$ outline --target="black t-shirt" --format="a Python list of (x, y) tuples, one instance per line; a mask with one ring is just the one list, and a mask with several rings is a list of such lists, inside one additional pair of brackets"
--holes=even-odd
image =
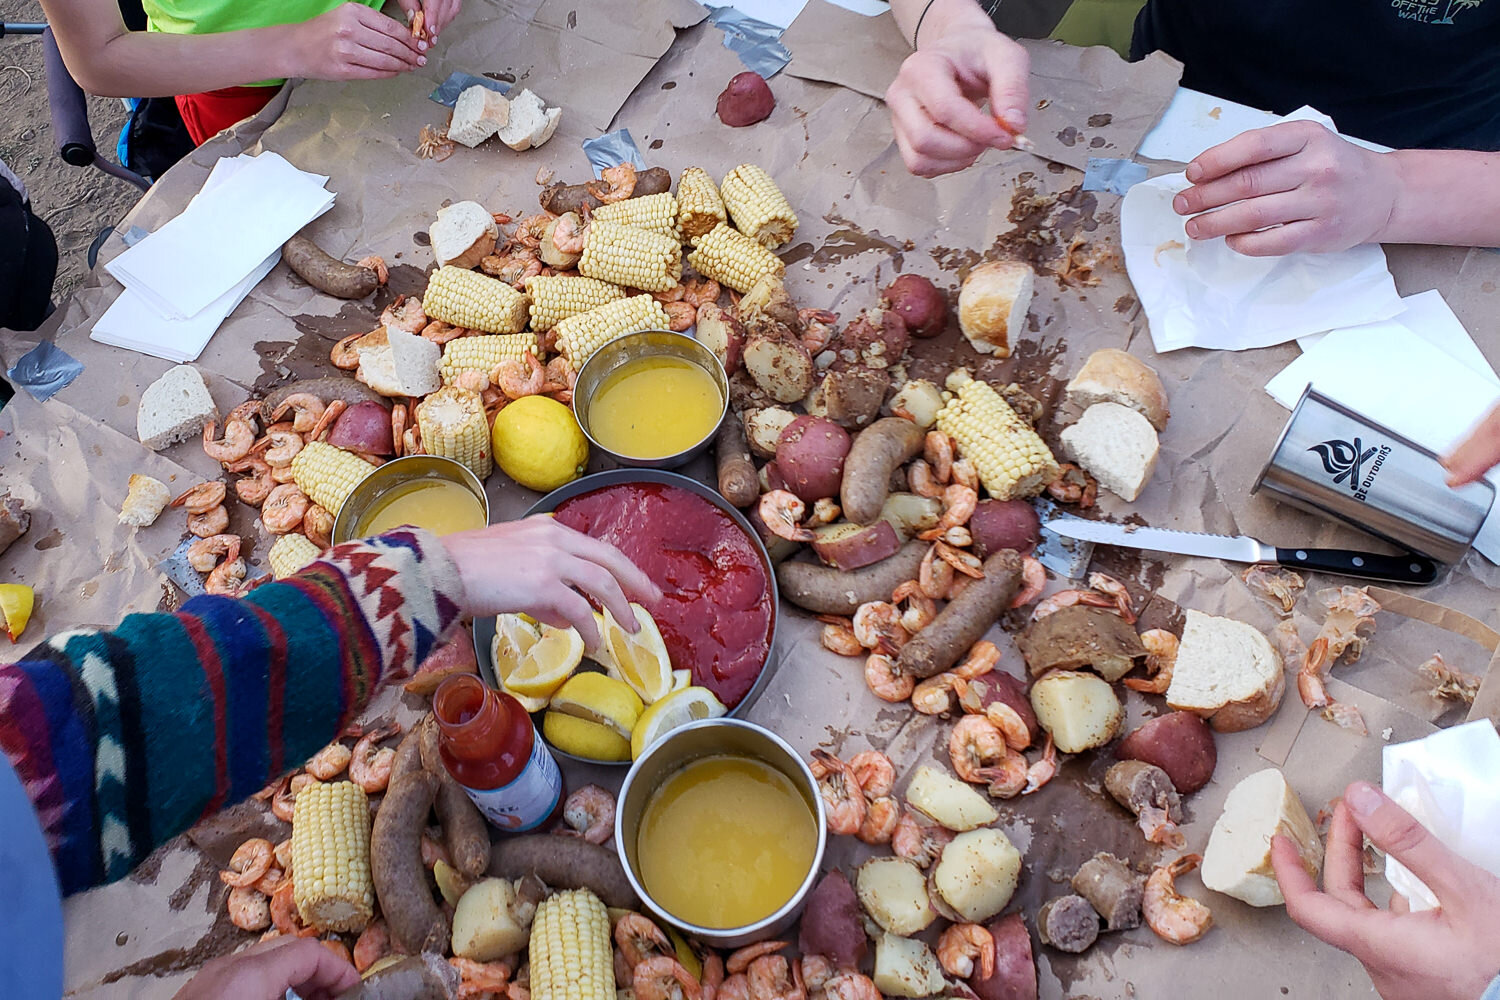
[(1182, 85), (1282, 115), (1307, 104), (1331, 116), (1342, 132), (1395, 147), (1500, 149), (1500, 0), (1149, 0), (1136, 19), (1132, 50), (1133, 59), (1159, 49), (1185, 62)]

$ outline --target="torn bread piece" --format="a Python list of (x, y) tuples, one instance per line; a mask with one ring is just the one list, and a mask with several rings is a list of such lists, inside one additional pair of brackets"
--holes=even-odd
[(1102, 486), (1128, 502), (1139, 497), (1152, 476), (1159, 452), (1157, 433), (1147, 418), (1131, 408), (1112, 402), (1101, 402), (1089, 407), (1078, 421), (1063, 430), (1060, 437), (1065, 456), (1095, 477)]
[(217, 419), (217, 409), (200, 373), (191, 365), (182, 364), (172, 367), (143, 391), (138, 408), (137, 421), (138, 437), (142, 444), (155, 452), (198, 433), (208, 421)]
[(1315, 881), (1322, 867), (1324, 852), (1315, 827), (1299, 798), (1279, 770), (1270, 767), (1243, 778), (1229, 793), (1203, 853), (1201, 877), (1206, 888), (1234, 897), (1258, 908), (1284, 904), (1271, 862), (1271, 841), (1276, 834), (1285, 835), (1296, 845), (1301, 862)]
[(1191, 609), (1186, 612), (1183, 633), (1166, 698), (1169, 708), (1193, 712), (1207, 719), (1216, 731), (1234, 732), (1259, 726), (1269, 719), (1279, 705), (1285, 690), (1284, 665), (1267, 638), (1256, 628), (1239, 620), (1213, 616)]
[(1085, 410), (1099, 402), (1112, 402), (1126, 406), (1142, 414), (1158, 432), (1164, 430), (1170, 415), (1168, 399), (1157, 371), (1126, 352), (1115, 348), (1106, 348), (1094, 352), (1065, 388), (1066, 400)]
[(466, 269), (475, 268), (483, 257), (493, 253), (498, 239), (499, 231), (491, 213), (475, 201), (461, 201), (440, 209), (428, 232), (437, 266), (453, 265)]
[(152, 477), (141, 474), (131, 474), (128, 481), (128, 491), (118, 517), (120, 523), (138, 527), (145, 527), (154, 523), (171, 499), (171, 492), (164, 483)]
[(531, 91), (523, 89), (520, 93), (510, 99), (509, 122), (498, 131), (497, 135), (503, 143), (513, 150), (520, 151), (532, 148), (533, 137), (544, 131), (547, 123), (547, 110), (541, 99)]
[(510, 102), (506, 96), (481, 85), (473, 85), (461, 92), (455, 103), (452, 118), (447, 133), (449, 139), (472, 148), (494, 135), (508, 124), (510, 117)]

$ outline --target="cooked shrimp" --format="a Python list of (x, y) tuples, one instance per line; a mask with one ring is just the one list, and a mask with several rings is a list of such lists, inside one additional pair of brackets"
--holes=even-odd
[(1092, 607), (1117, 608), (1116, 602), (1108, 596), (1085, 590), (1071, 589), (1057, 592), (1039, 602), (1033, 610), (1030, 621), (1037, 621), (1066, 607), (1081, 605)]
[(336, 742), (330, 744), (309, 759), (305, 767), (307, 771), (320, 781), (331, 781), (341, 775), (352, 759), (352, 751), (342, 743)]
[[(749, 967), (756, 959), (773, 954), (786, 948), (788, 943), (780, 940), (767, 940), (748, 945), (731, 953), (726, 960), (726, 969), (731, 975), (747, 972)], [(814, 750), (815, 755), (819, 752)]]
[(891, 839), (892, 848), (896, 855), (912, 861), (922, 868), (928, 867), (938, 857), (944, 846), (955, 837), (952, 832), (907, 806), (898, 820)]
[(972, 680), (991, 672), (1001, 659), (1001, 652), (994, 642), (982, 639), (976, 642), (970, 649), (964, 660), (951, 671), (964, 680)]
[(908, 472), (908, 484), (913, 492), (925, 498), (933, 499), (942, 497), (944, 492), (944, 485), (937, 480), (930, 465), (924, 459), (916, 459), (910, 464)]
[(303, 923), (295, 901), (293, 880), (289, 878), (284, 881), (270, 899), (270, 913), (273, 925), (281, 934), (300, 937), (314, 937), (318, 935), (318, 930)]
[[(1022, 793), (1028, 783), (1029, 769), (1025, 756), (1019, 752), (1007, 748), (1005, 756), (994, 766), (982, 769), (977, 774), (978, 780), (988, 784), (988, 792), (992, 797), (1005, 799), (1012, 798)], [(981, 718), (975, 715), (968, 718)]]
[(595, 784), (589, 784), (570, 794), (564, 804), (563, 820), (574, 833), (591, 843), (604, 844), (613, 834), (616, 806), (615, 798), (610, 792)]
[(1000, 731), (1008, 747), (1018, 751), (1026, 749), (1030, 744), (1030, 732), (1020, 714), (1004, 701), (994, 701), (985, 706), (980, 697), (968, 680), (958, 677), (953, 688), (964, 711), (983, 716)]
[(883, 1000), (883, 995), (870, 978), (856, 972), (844, 971), (831, 976), (824, 985), (823, 993), (826, 1000)]
[(536, 249), (540, 247), (546, 228), (553, 221), (553, 216), (547, 213), (539, 213), (521, 219), (511, 237), (511, 241), (516, 245), (527, 248)]
[(702, 968), (699, 978), (702, 995), (702, 1000), (715, 1000), (719, 988), (725, 980), (725, 967), (724, 960), (714, 951), (706, 949), (706, 954), (702, 954), (701, 963)]
[(887, 655), (895, 655), (909, 638), (909, 634), (900, 621), (900, 613), (893, 603), (874, 601), (860, 605), (852, 618), (852, 628), (854, 636), (865, 648)]
[(1148, 653), (1144, 663), (1151, 678), (1127, 677), (1122, 681), (1129, 689), (1149, 693), (1165, 693), (1170, 686), (1180, 641), (1176, 635), (1163, 629), (1152, 629), (1140, 634), (1140, 638)]
[(628, 966), (632, 969), (648, 958), (661, 955), (671, 956), (675, 953), (670, 940), (657, 924), (642, 914), (632, 912), (625, 915), (616, 923), (613, 934), (615, 943)]
[(669, 955), (658, 955), (645, 959), (635, 966), (632, 983), (635, 1000), (701, 1000), (701, 991), (698, 981), (674, 958)]
[(933, 543), (938, 558), (952, 567), (959, 573), (974, 579), (980, 579), (984, 577), (983, 563), (977, 556), (970, 552), (955, 548), (940, 539)]
[(929, 715), (941, 715), (952, 711), (954, 706), (954, 693), (962, 679), (953, 673), (944, 671), (916, 683), (911, 694), (912, 707), (920, 714)]
[(936, 558), (936, 550), (934, 546), (928, 550), (920, 563), (918, 584), (924, 595), (935, 600), (945, 599), (954, 582), (954, 571), (951, 565)]
[(227, 420), (224, 427), (224, 439), (215, 441), (216, 422), (211, 419), (204, 424), (202, 442), (203, 451), (210, 457), (222, 463), (236, 462), (248, 455), (255, 442), (255, 430), (253, 424), (243, 420)]
[(1297, 676), (1297, 685), (1299, 694), (1305, 706), (1311, 709), (1321, 709), (1327, 707), (1331, 701), (1323, 681), (1323, 669), (1328, 661), (1329, 645), (1327, 639), (1320, 635), (1308, 648)]
[(1045, 567), (1033, 557), (1023, 557), (1022, 568), (1022, 588), (1010, 602), (1009, 607), (1013, 609), (1022, 607), (1037, 599), (1045, 587), (1047, 580)]
[(460, 957), (449, 958), (449, 964), (460, 974), (460, 984), (454, 1000), (490, 1000), (499, 992), (507, 989), (512, 971), (508, 963), (501, 961), (482, 962)]
[(201, 538), (205, 538), (225, 532), (229, 525), (229, 515), (226, 507), (219, 505), (201, 514), (190, 515), (187, 520), (187, 529), (191, 535)]
[(250, 475), (235, 482), (235, 491), (240, 501), (251, 506), (259, 506), (266, 499), (274, 485), (270, 476), (271, 468), (263, 459), (252, 456), (247, 457), (225, 465), (226, 471), (233, 473), (250, 472)]
[(303, 532), (310, 541), (322, 550), (331, 546), (331, 536), (335, 519), (330, 512), (315, 503), (310, 503), (303, 517), (301, 525)]
[(1142, 902), (1142, 914), (1147, 925), (1162, 939), (1177, 945), (1189, 944), (1199, 939), (1212, 927), (1213, 919), (1209, 907), (1200, 901), (1180, 894), (1175, 889), (1175, 878), (1196, 868), (1202, 860), (1200, 855), (1189, 854), (1154, 869), (1146, 882)]
[(288, 467), (305, 445), (305, 440), (300, 434), (290, 430), (278, 430), (269, 432), (254, 445), (253, 450), (261, 454), (267, 464), (273, 468)]
[(750, 1000), (748, 976), (744, 973), (739, 973), (728, 976), (715, 992), (715, 1000)]
[(242, 843), (236, 850), (230, 859), (228, 869), (220, 872), (220, 881), (235, 888), (248, 888), (260, 880), (271, 868), (274, 862), (273, 844), (263, 838), (251, 838)]
[(1100, 572), (1089, 573), (1088, 582), (1090, 588), (1114, 600), (1120, 616), (1127, 624), (1135, 624), (1136, 618), (1133, 608), (1133, 600), (1126, 586), (1119, 580)]
[(601, 170), (599, 180), (586, 183), (586, 190), (604, 205), (626, 200), (632, 196), (637, 182), (637, 173), (635, 167), (628, 162)]
[(980, 783), (986, 780), (980, 772), (1003, 761), (1008, 752), (1004, 738), (998, 729), (984, 717), (973, 715), (964, 715), (956, 724), (950, 736), (948, 747), (951, 761), (958, 776), (967, 782)]
[(1038, 790), (1055, 776), (1058, 765), (1055, 745), (1052, 734), (1047, 733), (1042, 757), (1028, 768), (1026, 784), (1021, 794), (1028, 795)]
[(567, 390), (571, 391), (576, 386), (577, 372), (566, 356), (560, 354), (547, 362), (545, 369), (543, 393), (554, 393)]
[(871, 797), (867, 804), (866, 817), (856, 834), (859, 839), (867, 844), (876, 845), (889, 843), (892, 837), (901, 812), (901, 806), (893, 796), (888, 794)]
[(663, 308), (669, 320), (668, 329), (675, 332), (685, 332), (693, 327), (696, 319), (696, 307), (684, 301), (664, 302)]
[(240, 929), (253, 932), (262, 931), (270, 926), (272, 921), (269, 898), (263, 893), (247, 887), (233, 887), (228, 895), (226, 905), (230, 921)]
[(384, 791), (389, 783), (395, 752), (391, 747), (377, 747), (378, 742), (401, 733), (400, 725), (390, 723), (370, 729), (355, 743), (348, 768), (350, 780), (357, 784), (367, 793), (372, 794)]
[(439, 346), (443, 346), (454, 340), (468, 335), (470, 331), (464, 327), (455, 326), (439, 320), (431, 320), (419, 331), (422, 337)]
[(703, 277), (685, 279), (681, 285), (683, 289), (682, 301), (689, 303), (696, 309), (705, 304), (717, 302), (722, 293), (722, 289), (719, 283), (711, 278)]
[(280, 420), (288, 410), (294, 410), (293, 430), (299, 433), (305, 433), (313, 428), (326, 410), (327, 403), (311, 393), (301, 392), (288, 395), (272, 414), (272, 420)]
[(273, 846), (273, 854), (276, 864), (284, 870), (289, 871), (291, 867), (291, 838), (289, 837)]
[(757, 510), (769, 530), (779, 537), (798, 542), (809, 542), (816, 537), (812, 531), (804, 527), (800, 523), (806, 512), (805, 503), (789, 490), (771, 490), (760, 498)]
[[(866, 817), (867, 803), (857, 779), (847, 763), (821, 749), (814, 748), (812, 755), (822, 773), (818, 780), (820, 794), (824, 802), (829, 832), (852, 836), (859, 831)], [(738, 971), (734, 965), (734, 957), (731, 956), (729, 967), (731, 973)]]
[(271, 799), (271, 809), (274, 816), (287, 822), (292, 822), (296, 795), (303, 789), (319, 781), (306, 772), (292, 775), (285, 779)]
[(830, 498), (821, 498), (814, 502), (813, 510), (807, 521), (807, 526), (831, 524), (842, 515), (842, 510), (837, 501)]
[(893, 791), (896, 775), (893, 763), (886, 754), (875, 750), (867, 750), (856, 754), (849, 761), (849, 766), (864, 793), (871, 798), (890, 795)]
[[(950, 532), (967, 524), (977, 507), (978, 495), (976, 490), (967, 486), (955, 484), (946, 487), (942, 493), (944, 512), (934, 526), (929, 530), (919, 533), (918, 538), (924, 540), (933, 540), (944, 539)], [(955, 535), (955, 539), (961, 539), (969, 533), (965, 532)], [(966, 543), (950, 540), (949, 544), (961, 545)]]
[(952, 478), (954, 483), (978, 490), (981, 484), (976, 468), (968, 458), (956, 458), (952, 465)]
[(1083, 508), (1091, 507), (1097, 500), (1097, 481), (1074, 463), (1064, 463), (1060, 466), (1058, 477), (1045, 488), (1050, 497), (1061, 503), (1077, 504)]
[(798, 311), (798, 319), (802, 324), (803, 330), (800, 340), (802, 345), (810, 355), (816, 356), (827, 348), (837, 332), (835, 325), (839, 318), (838, 314), (826, 310), (814, 309), (803, 309)]
[(261, 506), (261, 520), (266, 529), (273, 534), (284, 534), (300, 527), (312, 501), (295, 483), (285, 483), (274, 488)]
[(360, 362), (359, 353), (353, 344), (369, 334), (365, 333), (357, 333), (345, 337), (336, 342), (330, 352), (330, 362), (336, 367), (343, 370), (352, 370), (357, 368)]
[(977, 959), (981, 979), (989, 979), (994, 973), (995, 950), (993, 938), (990, 932), (976, 923), (957, 923), (949, 926), (940, 937), (935, 950), (938, 960), (946, 972), (961, 979), (966, 979), (974, 972)]
[(952, 439), (943, 431), (931, 430), (924, 436), (923, 459), (930, 468), (934, 478), (938, 483), (947, 484), (951, 481), (953, 460), (954, 456)]
[(545, 383), (545, 368), (533, 353), (529, 352), (521, 359), (507, 358), (498, 363), (489, 374), (490, 381), (500, 388), (507, 397), (512, 400), (541, 393)]
[(220, 481), (209, 481), (193, 486), (172, 500), (169, 505), (173, 507), (182, 506), (189, 515), (202, 515), (222, 505), (227, 495), (226, 485)]
[(746, 971), (751, 1000), (805, 1000), (805, 991), (795, 982), (788, 959), (780, 955), (767, 955), (756, 959)]
[(834, 977), (836, 971), (832, 962), (828, 957), (816, 954), (804, 954), (796, 961), (795, 974), (801, 981), (809, 996), (818, 1000), (823, 1000), (823, 994), (828, 981)]
[(571, 212), (558, 217), (552, 236), (553, 245), (561, 254), (579, 254), (583, 251), (587, 237), (587, 227), (577, 214)]
[(1241, 575), (1241, 579), (1253, 595), (1271, 605), (1282, 618), (1290, 615), (1298, 597), (1305, 588), (1305, 583), (1301, 575), (1294, 571), (1269, 564), (1258, 564), (1248, 567)]
[(892, 594), (891, 602), (900, 608), (900, 624), (910, 633), (916, 633), (933, 621), (939, 612), (935, 600), (922, 593), (919, 581), (911, 580), (899, 585)]
[(395, 301), (384, 310), (380, 317), (380, 324), (388, 329), (393, 328), (417, 335), (428, 322), (428, 318), (423, 309), (423, 304), (420, 298), (413, 296), (398, 295)]
[(210, 594), (221, 595), (232, 595), (238, 593), (240, 585), (246, 577), (247, 568), (243, 558), (227, 559), (210, 571), (204, 581), (205, 591)]
[(230, 534), (221, 534), (200, 539), (190, 544), (186, 552), (187, 562), (195, 571), (205, 573), (212, 571), (222, 559), (232, 560), (238, 558), (242, 542), (238, 536)]
[(844, 656), (858, 656), (864, 654), (864, 648), (855, 637), (850, 619), (840, 616), (820, 615), (817, 620), (824, 624), (820, 636), (820, 641), (824, 648)]
[(895, 660), (890, 656), (880, 653), (872, 653), (865, 659), (864, 678), (871, 692), (884, 701), (895, 703), (905, 701), (913, 695), (915, 683), (912, 677), (899, 671)]
[(327, 405), (323, 413), (307, 434), (306, 441), (312, 441), (323, 440), (329, 430), (348, 406), (346, 401), (335, 399)]

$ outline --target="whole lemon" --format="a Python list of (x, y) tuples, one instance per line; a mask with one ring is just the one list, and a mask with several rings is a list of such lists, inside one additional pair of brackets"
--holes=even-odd
[(498, 413), (492, 428), (492, 443), (495, 460), (503, 472), (520, 485), (541, 492), (549, 492), (579, 477), (586, 469), (589, 452), (588, 442), (570, 408), (544, 395), (524, 396), (506, 406)]

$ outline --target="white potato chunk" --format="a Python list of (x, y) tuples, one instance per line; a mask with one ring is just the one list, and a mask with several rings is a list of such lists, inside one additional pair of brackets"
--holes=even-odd
[(443, 899), (449, 906), (456, 906), (458, 901), (469, 886), (469, 882), (455, 869), (441, 858), (434, 863), (433, 874)]
[(504, 879), (489, 878), (478, 882), (459, 898), (453, 916), (452, 949), (455, 956), (482, 962), (492, 961), (527, 948), (530, 931), (515, 919), (510, 908), (515, 896), (511, 884)]
[(1074, 671), (1059, 671), (1042, 676), (1033, 685), (1030, 696), (1032, 705), (1041, 726), (1053, 736), (1057, 750), (1066, 753), (1075, 753), (1106, 744), (1119, 732), (1124, 720), (1124, 709), (1110, 684), (1094, 674)]
[(914, 863), (898, 857), (883, 857), (869, 860), (858, 869), (856, 880), (857, 895), (863, 907), (882, 928), (894, 934), (907, 935), (918, 933), (932, 923), (936, 916), (928, 898), (926, 877)]
[(890, 400), (890, 408), (892, 412), (903, 411), (921, 427), (930, 428), (935, 425), (938, 411), (942, 409), (945, 403), (940, 389), (931, 382), (924, 380), (914, 380), (905, 383)]
[(998, 811), (986, 798), (969, 785), (931, 766), (923, 765), (917, 769), (907, 788), (906, 799), (911, 806), (950, 830), (961, 832), (984, 826), (998, 819)]
[(883, 995), (913, 998), (930, 996), (944, 989), (946, 984), (940, 966), (931, 950), (922, 941), (883, 933), (876, 941), (873, 981), (876, 987)]
[(993, 829), (978, 829), (957, 835), (943, 850), (933, 874), (933, 886), (944, 902), (967, 922), (982, 922), (999, 913), (1009, 902), (1018, 884), (1021, 866), (1021, 854), (1001, 831)]

